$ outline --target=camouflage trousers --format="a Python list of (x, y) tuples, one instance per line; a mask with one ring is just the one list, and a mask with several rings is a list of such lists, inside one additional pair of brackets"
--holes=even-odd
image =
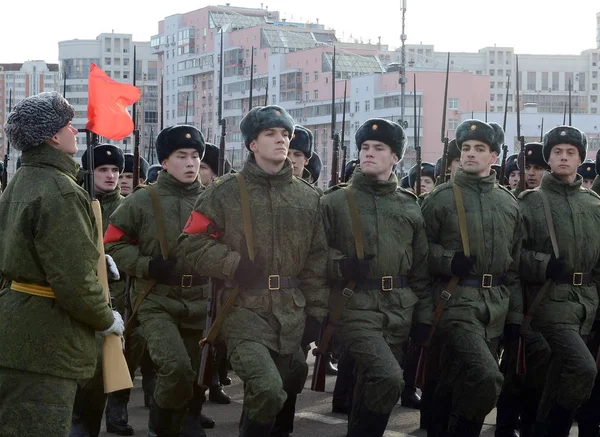
[(431, 402), (431, 410), (447, 411), (450, 415), (450, 420), (460, 417), (472, 422), (483, 422), (486, 416), (495, 406), (503, 384), (503, 377), (499, 369), (497, 359), (497, 352), (498, 338), (487, 342), (482, 336), (455, 325), (442, 331), (437, 332), (427, 357), (427, 379), (436, 379)]
[(154, 393), (156, 404), (161, 408), (171, 410), (177, 410), (185, 407), (192, 398), (197, 379), (197, 374), (199, 366), (200, 352), (199, 342), (202, 338), (202, 330), (180, 328), (180, 322), (176, 318), (164, 311), (156, 311), (139, 315), (142, 331), (145, 338), (150, 357), (156, 368), (156, 383)]
[(0, 436), (5, 437), (68, 437), (70, 428), (73, 404), (77, 385), (76, 380), (13, 369), (0, 366)]
[(539, 422), (545, 422), (553, 405), (557, 404), (570, 411), (574, 411), (590, 397), (597, 373), (595, 360), (581, 335), (575, 330), (562, 329), (564, 330), (551, 330), (541, 333), (551, 353), (550, 360), (546, 362), (545, 383), (537, 417)]
[(297, 394), (301, 392), (307, 378), (308, 368), (304, 354), (299, 344), (296, 353), (287, 355), (280, 355), (257, 342), (246, 340), (234, 344), (228, 343), (227, 347), (232, 368), (244, 383), (244, 390), (243, 415), (256, 422), (265, 424), (274, 421), (277, 414), (282, 408), (287, 397), (287, 393)]
[(356, 422), (361, 404), (373, 413), (389, 414), (398, 401), (404, 385), (403, 372), (401, 366), (403, 359), (403, 344), (390, 345), (381, 337), (360, 337), (344, 341), (342, 345), (343, 353), (348, 354), (354, 361), (354, 369), (356, 382), (352, 396), (352, 405), (349, 424), (349, 428)]

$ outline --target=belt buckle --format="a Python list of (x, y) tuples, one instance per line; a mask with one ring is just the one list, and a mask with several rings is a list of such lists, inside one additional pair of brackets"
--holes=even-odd
[(342, 291), (342, 296), (348, 299), (349, 299), (353, 296), (354, 292), (352, 289), (345, 287)]
[(191, 288), (193, 283), (193, 275), (182, 275), (180, 284), (181, 288)]
[(451, 293), (445, 290), (443, 290), (440, 294), (440, 298), (447, 301), (451, 298)]
[(493, 282), (493, 276), (490, 274), (485, 274), (482, 276), (481, 287), (484, 288), (492, 288)]
[(582, 286), (583, 284), (584, 274), (581, 272), (575, 272), (574, 274), (573, 272), (572, 282), (573, 286)]
[[(393, 290), (393, 277), (391, 276), (383, 276), (381, 279), (381, 287), (382, 291), (388, 292)], [(386, 284), (390, 284), (387, 287)]]
[[(269, 291), (275, 291), (280, 290), (280, 275), (269, 275), (268, 280), (268, 287)], [(275, 281), (276, 285), (273, 285), (273, 281)]]

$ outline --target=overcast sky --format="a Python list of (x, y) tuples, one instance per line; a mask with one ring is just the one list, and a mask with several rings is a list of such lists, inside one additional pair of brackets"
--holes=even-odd
[[(582, 51), (596, 47), (596, 13), (600, 11), (600, 3), (596, 0), (571, 0), (567, 2), (552, 2), (545, 0), (407, 0), (406, 21), (407, 44), (434, 44), (436, 51), (462, 51), (473, 52), (483, 47), (496, 45), (514, 47), (517, 53), (554, 54), (578, 54)], [(93, 39), (100, 33), (107, 32), (132, 33), (135, 41), (145, 41), (158, 32), (158, 21), (169, 15), (191, 11), (202, 7), (206, 3), (189, 0), (164, 1), (130, 0), (103, 0), (98, 3), (60, 0), (36, 2), (35, 7), (16, 1), (4, 1), (0, 32), (2, 47), (0, 51), (0, 62), (22, 62), (26, 60), (42, 59), (48, 62), (58, 62), (58, 41), (74, 39)], [(335, 29), (339, 39), (347, 40), (351, 37), (376, 43), (379, 37), (392, 48), (400, 46), (401, 22), (401, 0), (370, 0), (363, 2), (308, 0), (297, 2), (278, 0), (264, 0), (262, 4), (272, 10), (279, 10), (288, 21), (315, 21)], [(237, 0), (230, 3), (234, 6), (261, 8), (261, 0)], [(348, 8), (351, 3), (362, 5), (358, 8)], [(335, 5), (344, 5), (344, 9), (336, 8)], [(212, 2), (217, 6), (226, 2)]]

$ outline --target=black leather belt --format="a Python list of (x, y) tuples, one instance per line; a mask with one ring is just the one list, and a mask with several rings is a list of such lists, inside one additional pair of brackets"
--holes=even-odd
[(184, 288), (190, 288), (193, 286), (200, 286), (205, 284), (209, 281), (206, 277), (195, 275), (173, 275), (167, 280), (159, 283), (164, 285), (173, 286)]
[(299, 279), (294, 276), (290, 276), (270, 275), (267, 277), (259, 280), (255, 282), (251, 285), (245, 288), (252, 289), (267, 289), (271, 291), (276, 291), (281, 289), (290, 288), (295, 288), (299, 287), (300, 283)]
[(376, 289), (388, 292), (394, 290), (392, 289), (404, 288), (408, 287), (408, 276), (381, 276), (383, 277), (372, 279), (368, 279), (358, 282), (358, 287), (361, 287), (371, 289)]
[(593, 279), (592, 273), (586, 273), (577, 272), (573, 273), (565, 273), (560, 279), (552, 281), (558, 285), (567, 284), (575, 286), (586, 286), (592, 283)]
[[(505, 275), (497, 275), (485, 274), (481, 276), (470, 275), (460, 278), (458, 284), (465, 286), (484, 288), (490, 288), (502, 285), (504, 284), (506, 277)], [(452, 278), (450, 277), (443, 278), (448, 281)]]

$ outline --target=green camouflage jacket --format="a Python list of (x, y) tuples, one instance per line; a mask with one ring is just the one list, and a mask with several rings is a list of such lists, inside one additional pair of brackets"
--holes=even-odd
[[(566, 184), (550, 173), (544, 175), (539, 189), (546, 194), (552, 214), (560, 256), (568, 262), (568, 272), (593, 273), (593, 284), (585, 286), (574, 286), (570, 284), (551, 284), (541, 304), (535, 311), (531, 327), (536, 330), (559, 329), (574, 329), (585, 335), (589, 333), (598, 308), (598, 284), (600, 284), (600, 239), (590, 236), (600, 228), (600, 198), (592, 191), (581, 187), (582, 177), (578, 174), (575, 183)], [(521, 258), (521, 277), (527, 284), (526, 292), (527, 302), (531, 302), (535, 295), (546, 280), (546, 268), (553, 252), (541, 197), (535, 190), (528, 190), (519, 195), (519, 204), (523, 214), (526, 231)]]
[[(279, 354), (290, 354), (297, 351), (303, 333), (306, 313), (322, 320), (327, 313), (328, 289), (325, 279), (327, 256), (327, 244), (319, 209), (319, 195), (308, 183), (292, 176), (292, 166), (288, 160), (283, 169), (275, 175), (267, 174), (250, 157), (241, 171), (248, 188), (255, 248), (255, 262), (264, 268), (265, 278), (269, 275), (294, 276), (300, 280), (299, 288), (285, 288), (275, 291), (265, 289), (242, 289), (234, 307), (225, 320), (221, 332), (230, 348), (245, 340), (257, 341)], [(240, 259), (249, 259), (243, 223), (239, 189), (234, 175), (228, 174), (218, 179), (199, 197), (190, 221), (191, 225), (182, 233), (179, 253), (197, 269), (209, 276), (232, 282)], [(224, 301), (230, 291), (226, 289), (221, 296)]]
[(459, 186), (463, 197), (467, 223), (467, 229), (472, 255), (476, 257), (475, 265), (470, 274), (477, 276), (488, 274), (496, 276), (505, 275), (504, 285), (487, 288), (458, 285), (439, 322), (439, 329), (452, 329), (452, 324), (457, 324), (490, 340), (502, 334), (505, 323), (521, 324), (523, 317), (522, 292), (519, 279), (519, 266), (523, 229), (523, 220), (516, 200), (510, 192), (496, 183), (495, 174), (483, 178), (470, 175), (459, 169), (453, 181), (439, 185), (424, 200), (422, 208), (429, 245), (429, 267), (435, 281), (434, 296), (437, 301), (452, 274), (451, 262), (455, 252), (463, 250), (453, 189), (454, 182)]
[[(433, 319), (433, 309), (430, 278), (428, 270), (428, 246), (423, 218), (415, 195), (399, 187), (396, 175), (392, 174), (388, 181), (380, 181), (364, 175), (358, 166), (348, 186), (355, 194), (363, 235), (365, 255), (372, 255), (370, 278), (377, 279), (387, 276), (408, 276), (409, 286), (386, 291), (367, 286), (357, 286), (356, 291), (347, 303), (335, 336), (343, 340), (358, 337), (383, 335), (388, 343), (397, 344), (407, 340), (414, 314), (416, 322), (431, 324)], [(328, 276), (338, 282), (337, 292), (346, 284), (339, 272), (339, 260), (347, 256), (356, 256), (356, 248), (349, 205), (344, 190), (337, 186), (327, 191), (321, 201), (322, 212), (329, 245)]]
[(96, 366), (97, 356), (94, 332), (109, 329), (114, 319), (96, 275), (99, 255), (96, 226), (88, 194), (76, 182), (77, 164), (67, 155), (48, 145), (41, 145), (22, 153), (22, 166), (13, 178), (0, 199), (0, 276), (8, 280), (51, 287), (57, 299), (37, 296), (4, 288), (0, 293), (0, 366), (74, 379), (91, 378)]
[[(150, 193), (139, 185), (129, 196), (125, 197), (109, 219), (109, 226), (106, 232), (104, 241), (107, 253), (111, 255), (120, 270), (131, 276), (131, 299), (132, 305), (154, 283), (149, 274), (149, 264), (151, 259), (161, 257), (161, 252), (154, 210)], [(169, 258), (177, 259), (177, 266), (173, 274), (178, 276), (194, 274), (199, 275), (199, 270), (194, 270), (182, 258), (177, 256), (177, 240), (185, 225), (195, 202), (203, 188), (198, 180), (191, 184), (183, 184), (162, 170), (152, 187), (158, 194), (163, 211)], [(157, 307), (178, 318), (183, 328), (204, 329), (208, 289), (207, 284), (189, 287), (174, 286), (162, 284), (156, 284), (147, 296), (138, 313), (140, 319), (152, 314), (145, 314)]]

